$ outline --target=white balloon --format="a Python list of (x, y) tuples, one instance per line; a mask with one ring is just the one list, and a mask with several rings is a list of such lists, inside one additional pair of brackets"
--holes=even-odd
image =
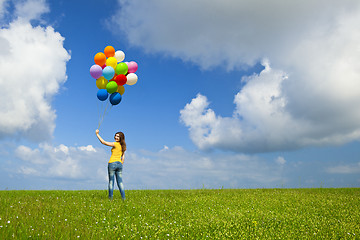
[(138, 76), (134, 73), (130, 73), (125, 77), (127, 77), (127, 81), (126, 84), (129, 85), (133, 85), (137, 82), (138, 78)]
[(117, 62), (122, 62), (125, 58), (125, 53), (123, 51), (119, 50), (115, 52), (115, 56), (114, 56), (117, 60)]

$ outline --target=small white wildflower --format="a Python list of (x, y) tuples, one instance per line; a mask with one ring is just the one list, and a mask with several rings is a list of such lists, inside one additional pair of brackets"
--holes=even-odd
[(9, 223), (10, 223), (10, 221), (6, 222)]

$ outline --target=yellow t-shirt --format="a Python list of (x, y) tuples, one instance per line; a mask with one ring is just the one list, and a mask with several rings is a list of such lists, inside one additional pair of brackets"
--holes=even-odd
[(113, 147), (112, 147), (111, 151), (112, 153), (110, 158), (109, 163), (120, 161), (122, 163), (123, 163), (121, 158), (122, 154), (122, 148), (119, 142), (114, 142), (115, 146)]

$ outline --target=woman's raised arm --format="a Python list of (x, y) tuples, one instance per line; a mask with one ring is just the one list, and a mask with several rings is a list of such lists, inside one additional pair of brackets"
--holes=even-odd
[(108, 146), (113, 147), (115, 146), (114, 142), (108, 142), (102, 139), (103, 138), (99, 135), (99, 131), (97, 128), (96, 133), (96, 135), (100, 142), (105, 145)]

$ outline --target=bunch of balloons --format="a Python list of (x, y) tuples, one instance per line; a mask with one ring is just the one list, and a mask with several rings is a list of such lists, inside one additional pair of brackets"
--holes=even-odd
[(104, 101), (108, 99), (112, 105), (116, 105), (120, 103), (123, 95), (125, 91), (124, 84), (133, 85), (137, 82), (138, 76), (134, 73), (137, 71), (138, 67), (137, 63), (133, 61), (129, 62), (122, 62), (125, 58), (124, 52), (120, 50), (116, 51), (112, 46), (105, 47), (104, 52), (99, 52), (95, 55), (94, 60), (95, 64), (91, 66), (90, 71), (91, 76), (96, 79), (96, 85), (98, 89), (97, 97), (100, 101)]

